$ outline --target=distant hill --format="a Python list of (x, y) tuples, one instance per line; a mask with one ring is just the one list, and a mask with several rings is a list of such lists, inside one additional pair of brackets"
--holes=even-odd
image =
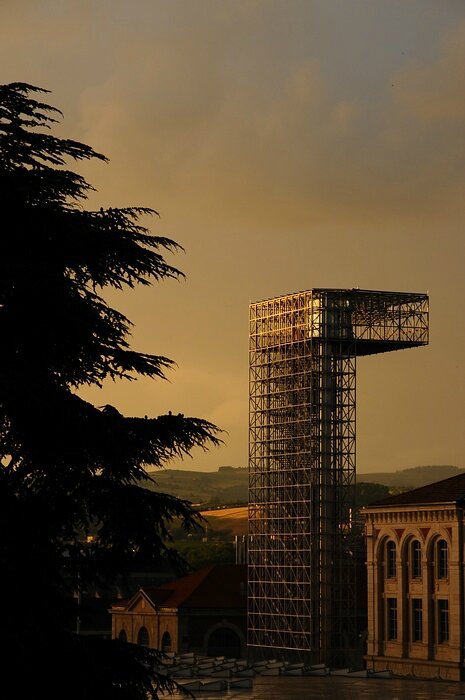
[[(223, 466), (215, 472), (193, 471), (169, 469), (150, 472), (156, 482), (156, 486), (149, 481), (144, 481), (143, 485), (161, 492), (172, 494), (184, 499), (188, 500), (200, 509), (206, 510), (211, 507), (218, 506), (236, 506), (248, 504), (248, 472), (247, 468)], [(357, 483), (379, 484), (388, 487), (390, 491), (411, 489), (421, 486), (465, 472), (465, 469), (449, 465), (421, 466), (391, 472), (363, 473), (357, 473)], [(370, 500), (382, 497), (378, 495)]]
[[(156, 485), (147, 480), (142, 483), (149, 488), (174, 495), (190, 501), (202, 514), (206, 520), (206, 530), (193, 535), (185, 532), (177, 521), (173, 522), (171, 532), (177, 548), (184, 547), (182, 553), (192, 565), (196, 566), (223, 556), (235, 557), (233, 551), (220, 551), (214, 548), (223, 545), (231, 547), (235, 535), (243, 535), (247, 534), (248, 472), (247, 468), (221, 467), (215, 472), (191, 471), (171, 469), (161, 470), (152, 472)], [(465, 469), (450, 465), (412, 467), (394, 472), (362, 473), (357, 474), (356, 501), (359, 508), (394, 493), (411, 489), (465, 472)]]
[(419, 466), (393, 472), (361, 473), (357, 474), (357, 482), (377, 483), (392, 487), (398, 487), (404, 489), (411, 489), (426, 485), (434, 482), (464, 473), (465, 469), (449, 465), (435, 465), (431, 466)]
[(149, 473), (156, 480), (156, 486), (149, 481), (144, 481), (143, 485), (164, 493), (169, 493), (190, 501), (197, 506), (211, 506), (248, 504), (248, 468), (225, 466), (220, 468), (215, 472), (190, 471), (170, 469), (154, 471)]

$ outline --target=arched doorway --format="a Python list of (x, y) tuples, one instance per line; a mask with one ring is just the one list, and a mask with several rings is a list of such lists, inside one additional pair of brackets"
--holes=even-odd
[(121, 629), (118, 635), (118, 637), (119, 641), (126, 642), (127, 642), (127, 635), (124, 629)]
[(168, 631), (165, 631), (162, 637), (161, 644), (161, 650), (166, 653), (168, 653), (172, 651), (172, 645), (171, 636)]
[(139, 630), (137, 637), (137, 644), (141, 645), (142, 646), (150, 646), (150, 641), (149, 634), (146, 628), (147, 627), (142, 626)]
[(241, 641), (237, 632), (230, 627), (221, 626), (215, 629), (210, 636), (208, 640), (207, 653), (208, 656), (224, 656), (232, 658), (240, 658), (241, 654)]

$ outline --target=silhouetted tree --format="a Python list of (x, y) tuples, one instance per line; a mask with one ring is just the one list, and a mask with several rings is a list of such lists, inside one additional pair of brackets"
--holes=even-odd
[[(104, 379), (135, 379), (139, 375), (160, 378), (172, 362), (166, 358), (133, 351), (129, 346), (130, 320), (107, 304), (99, 292), (106, 288), (128, 288), (183, 274), (164, 260), (162, 250), (175, 251), (178, 247), (173, 240), (153, 235), (139, 223), (142, 216), (156, 212), (138, 207), (86, 211), (81, 204), (92, 188), (83, 177), (66, 168), (67, 160), (107, 159), (85, 144), (51, 135), (50, 130), (61, 112), (30, 96), (48, 91), (24, 83), (0, 85), (0, 459), (0, 577), (2, 589), (2, 650), (0, 654), (3, 687), (12, 682), (15, 696), (96, 700), (155, 697), (168, 683), (154, 672), (155, 652), (118, 641), (93, 639), (71, 633), (68, 623), (69, 584), (78, 571), (82, 585), (105, 582), (137, 559), (156, 561), (176, 556), (166, 542), (171, 519), (180, 518), (187, 529), (195, 527), (197, 519), (188, 502), (140, 487), (146, 466), (159, 466), (171, 459), (189, 454), (193, 447), (219, 443), (217, 428), (204, 420), (169, 414), (152, 419), (125, 417), (113, 406), (97, 407), (79, 397), (78, 390), (85, 385), (101, 385)], [(96, 535), (91, 544), (84, 544), (89, 531)]]

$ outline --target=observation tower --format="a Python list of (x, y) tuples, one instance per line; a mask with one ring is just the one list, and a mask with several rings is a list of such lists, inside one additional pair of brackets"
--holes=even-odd
[(427, 345), (429, 316), (427, 294), (349, 289), (314, 289), (254, 303), (250, 305), (249, 438), (248, 645), (255, 655), (301, 660), (307, 663), (346, 664), (358, 646), (357, 577), (357, 553), (355, 549), (355, 478), (356, 412), (355, 385), (357, 357)]

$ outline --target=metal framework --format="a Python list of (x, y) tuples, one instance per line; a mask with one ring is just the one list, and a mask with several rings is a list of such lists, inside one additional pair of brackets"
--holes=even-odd
[(428, 296), (420, 294), (357, 290), (314, 289), (252, 304), (250, 310), (249, 542), (248, 645), (265, 654), (304, 658), (309, 663), (341, 663), (356, 646), (356, 556), (352, 545), (355, 484), (355, 380), (356, 356), (425, 345), (428, 341)]

